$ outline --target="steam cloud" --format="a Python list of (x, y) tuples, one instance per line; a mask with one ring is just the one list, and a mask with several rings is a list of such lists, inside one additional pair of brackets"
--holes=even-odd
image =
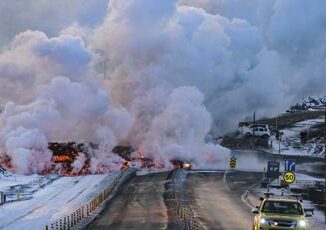
[[(31, 28), (39, 28), (44, 31), (23, 30), (28, 28), (17, 26), (17, 34), (10, 43), (3, 46), (0, 56), (0, 103), (6, 104), (0, 119), (0, 157), (10, 156), (15, 171), (23, 173), (41, 172), (49, 167), (51, 155), (47, 149), (47, 142), (72, 140), (78, 142), (94, 142), (100, 144), (100, 149), (92, 154), (91, 164), (92, 172), (102, 172), (118, 166), (122, 160), (110, 152), (116, 144), (126, 143), (139, 148), (148, 156), (165, 163), (174, 158), (192, 160), (197, 166), (217, 165), (228, 151), (222, 147), (205, 143), (204, 139), (208, 132), (218, 135), (228, 130), (240, 120), (251, 114), (254, 109), (261, 117), (280, 112), (300, 97), (311, 94), (325, 94), (326, 77), (322, 74), (326, 71), (326, 1), (284, 0), (225, 1), (203, 0), (167, 0), (159, 2), (155, 0), (109, 0), (106, 17), (100, 19), (95, 6), (87, 14), (87, 18), (94, 20), (91, 24), (82, 23), (79, 16), (85, 10), (84, 6), (75, 7), (75, 18), (48, 25), (43, 20), (29, 21)], [(81, 154), (73, 165), (77, 172), (86, 159)], [(31, 4), (31, 12), (37, 12), (38, 6)], [(5, 1), (0, 8), (8, 7)]]

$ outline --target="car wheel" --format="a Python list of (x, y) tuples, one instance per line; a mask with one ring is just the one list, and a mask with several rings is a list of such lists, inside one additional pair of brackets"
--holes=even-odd
[(246, 131), (245, 136), (250, 137), (248, 136), (252, 136), (253, 135), (249, 132), (247, 132)]

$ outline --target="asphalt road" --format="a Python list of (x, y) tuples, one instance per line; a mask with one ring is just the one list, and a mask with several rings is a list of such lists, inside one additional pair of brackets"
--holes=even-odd
[[(166, 192), (169, 186), (165, 185), (173, 180), (167, 180), (169, 173), (158, 173), (141, 176), (136, 176), (124, 185), (119, 193), (108, 206), (106, 210), (87, 228), (89, 229), (140, 229), (144, 230), (148, 229), (188, 229), (184, 226), (190, 226), (190, 222), (186, 223), (191, 218), (198, 224), (198, 229), (240, 230), (251, 229), (252, 220), (251, 209), (241, 199), (242, 195), (248, 187), (257, 182), (261, 177), (261, 173), (237, 172), (227, 174), (226, 181), (223, 178), (224, 172), (202, 172), (190, 171), (181, 181), (176, 177), (176, 185), (169, 188), (176, 188), (178, 194), (176, 198), (172, 198), (167, 194), (175, 191)], [(182, 209), (190, 212), (192, 216), (184, 219), (177, 214)], [(179, 206), (179, 210), (176, 212), (173, 199), (178, 199)]]
[(166, 229), (168, 221), (167, 212), (163, 198), (165, 180), (168, 176), (168, 172), (164, 173), (158, 173), (135, 177), (125, 184), (111, 203), (109, 203), (107, 208), (87, 229), (101, 230), (108, 229), (116, 230), (121, 229), (139, 229), (143, 230)]
[(240, 230), (251, 229), (253, 217), (251, 213), (251, 207), (247, 206), (241, 199), (241, 197), (247, 188), (256, 183), (262, 176), (258, 173), (251, 173), (241, 172), (231, 173), (227, 175), (226, 180), (223, 180), (223, 173), (218, 173), (208, 172), (204, 173), (196, 172), (188, 175), (187, 182), (185, 186), (191, 201), (190, 206), (202, 229), (235, 230)]

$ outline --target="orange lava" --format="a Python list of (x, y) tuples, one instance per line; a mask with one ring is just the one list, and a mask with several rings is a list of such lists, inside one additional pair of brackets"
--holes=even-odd
[(64, 155), (56, 155), (52, 157), (52, 160), (57, 163), (64, 162), (72, 162), (73, 160), (70, 156)]

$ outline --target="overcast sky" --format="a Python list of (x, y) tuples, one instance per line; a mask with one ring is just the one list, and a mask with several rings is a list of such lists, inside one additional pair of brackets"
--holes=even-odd
[(55, 36), (62, 30), (73, 23), (77, 23), (82, 26), (93, 27), (101, 23), (106, 13), (108, 4), (108, 0), (42, 0), (0, 0), (0, 13), (1, 17), (0, 24), (0, 45), (4, 46), (18, 33), (22, 32), (28, 29), (35, 30), (40, 30), (51, 36)]

